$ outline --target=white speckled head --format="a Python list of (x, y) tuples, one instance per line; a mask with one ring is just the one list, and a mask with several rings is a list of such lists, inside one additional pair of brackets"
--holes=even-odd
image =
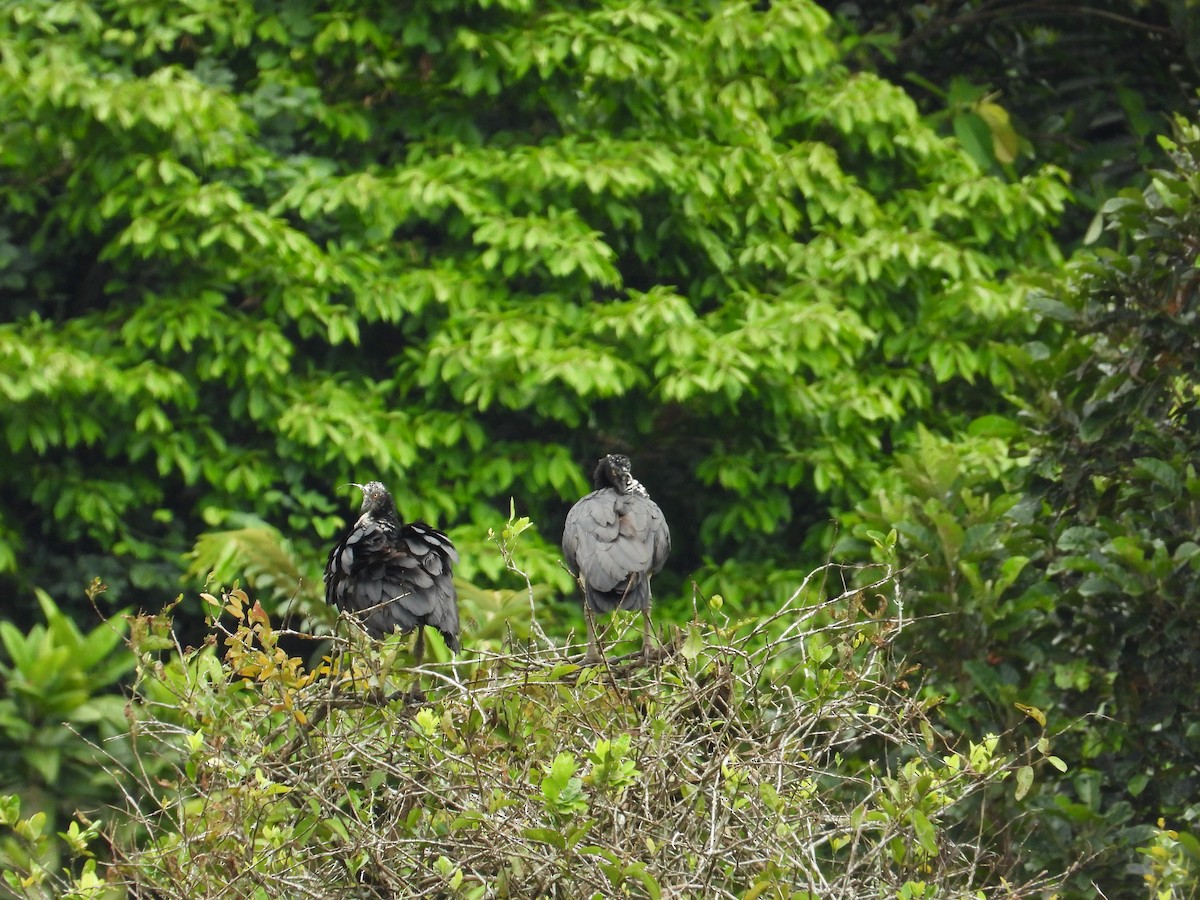
[(647, 495), (645, 488), (632, 476), (631, 469), (632, 464), (629, 457), (619, 454), (609, 454), (599, 460), (593, 477), (594, 487), (598, 489), (610, 487), (622, 494), (633, 493)]
[(384, 485), (378, 481), (372, 481), (364, 484), (351, 483), (351, 486), (357, 487), (363, 492), (363, 499), (360, 513), (365, 514), (395, 514), (395, 507), (392, 497)]

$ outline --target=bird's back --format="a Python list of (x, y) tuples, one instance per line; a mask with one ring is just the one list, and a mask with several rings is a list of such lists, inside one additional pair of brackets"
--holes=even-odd
[(670, 552), (670, 533), (661, 509), (646, 493), (622, 493), (607, 487), (592, 492), (580, 499), (569, 511), (564, 528), (562, 548), (568, 568), (583, 580), (587, 602), (597, 612), (608, 612), (614, 609), (644, 609), (650, 604), (650, 577), (662, 568)]
[(440, 631), (451, 650), (458, 651), (460, 630), (456, 592), (452, 576), (452, 565), (458, 562), (458, 555), (451, 541), (444, 533), (422, 523), (401, 524), (389, 519), (379, 519), (364, 513), (330, 552), (325, 572), (326, 600), (340, 609), (356, 616), (366, 631), (374, 637), (381, 637), (397, 629), (405, 633), (423, 625), (429, 625)]

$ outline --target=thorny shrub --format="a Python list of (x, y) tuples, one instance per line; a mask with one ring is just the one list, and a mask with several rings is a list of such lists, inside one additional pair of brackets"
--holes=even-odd
[[(580, 667), (579, 647), (515, 642), (469, 648), (458, 661), (403, 668), (404, 639), (370, 643), (357, 632), (335, 637), (318, 665), (308, 668), (285, 648), (302, 636), (274, 629), (261, 607), (238, 588), (208, 597), (216, 628), (207, 646), (161, 654), (164, 622), (149, 619), (132, 629), (140, 667), (132, 704), (143, 754), (122, 774), (134, 827), (108, 830), (110, 860), (84, 868), (94, 893), (47, 871), (6, 872), (10, 885), (27, 884), (26, 895), (55, 886), (90, 896), (384, 897), (422, 895), (467, 897), (694, 896), (726, 897), (1029, 896), (1053, 886), (1054, 877), (1015, 884), (1013, 858), (983, 844), (976, 820), (982, 795), (999, 789), (1023, 794), (1049, 752), (1047, 739), (1019, 755), (997, 734), (971, 740), (947, 733), (907, 683), (915, 667), (892, 656), (892, 639), (904, 626), (899, 586), (892, 574), (829, 565), (810, 576), (776, 615), (765, 621), (734, 621), (722, 614), (720, 597), (697, 603), (693, 621), (666, 637), (662, 656), (649, 666), (639, 655), (614, 655), (601, 667)], [(428, 703), (407, 703), (407, 689), (418, 676), (429, 690)]]

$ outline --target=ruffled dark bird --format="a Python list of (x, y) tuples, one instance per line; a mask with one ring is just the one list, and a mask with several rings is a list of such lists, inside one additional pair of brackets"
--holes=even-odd
[(452, 568), (460, 559), (448, 535), (422, 522), (403, 523), (398, 514), (392, 497), (380, 481), (360, 485), (364, 497), (359, 517), (330, 552), (324, 575), (327, 602), (353, 617), (369, 635), (379, 639), (396, 630), (406, 633), (417, 630), (414, 653), (417, 666), (421, 663), (424, 651), (424, 625), (438, 629), (451, 651), (460, 651), (460, 624)]
[(611, 453), (600, 459), (593, 477), (594, 490), (576, 502), (569, 512), (565, 522), (562, 545), (566, 565), (579, 582), (584, 593), (588, 635), (587, 662), (598, 662), (602, 657), (595, 629), (594, 614), (621, 610), (641, 610), (643, 615), (643, 652), (648, 658), (654, 650), (651, 626), (651, 577), (662, 569), (671, 549), (670, 531), (660, 508), (650, 497), (646, 489), (632, 475), (630, 458)]

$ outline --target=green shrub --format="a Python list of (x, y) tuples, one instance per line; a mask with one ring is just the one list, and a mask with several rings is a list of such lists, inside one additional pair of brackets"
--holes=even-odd
[[(20, 798), (15, 795), (0, 795), (0, 875), (13, 896), (33, 900), (113, 900), (127, 895), (120, 885), (107, 884), (98, 871), (93, 845), (97, 843), (103, 822), (96, 820), (82, 828), (79, 820), (71, 821), (67, 829), (55, 835), (44, 811), (23, 817)], [(57, 870), (49, 861), (60, 858), (64, 849), (69, 853), (74, 865)]]
[[(979, 419), (965, 439), (953, 442), (929, 434), (918, 452), (901, 459), (893, 485), (857, 511), (857, 538), (895, 528), (896, 540), (879, 558), (916, 563), (908, 581), (911, 608), (926, 621), (911, 632), (911, 647), (934, 646), (945, 656), (929, 671), (922, 690), (945, 698), (944, 714), (957, 730), (1010, 729), (1021, 719), (1017, 703), (1044, 709), (1049, 730), (1076, 765), (1062, 776), (1049, 778), (1035, 791), (1046, 828), (1029, 860), (1033, 870), (1074, 858), (1087, 859), (1071, 888), (1087, 895), (1094, 887), (1123, 896), (1140, 889), (1141, 848), (1155, 842), (1160, 818), (1184, 830), (1200, 818), (1194, 748), (1200, 732), (1200, 650), (1191, 627), (1200, 597), (1200, 475), (1200, 371), (1195, 353), (1200, 239), (1200, 125), (1180, 121), (1174, 139), (1162, 139), (1173, 166), (1155, 172), (1145, 192), (1128, 191), (1104, 205), (1104, 215), (1123, 247), (1084, 254), (1072, 262), (1067, 289), (1036, 299), (1042, 338), (1012, 355), (1026, 385), (1014, 399), (1020, 416)], [(992, 808), (1001, 824), (1015, 813), (1002, 802)]]
[(763, 897), (1034, 896), (1055, 879), (1013, 880), (1021, 852), (981, 844), (975, 799), (992, 790), (1024, 796), (1040, 767), (1059, 764), (1044, 737), (1024, 755), (1005, 753), (997, 735), (959, 736), (938, 725), (908, 683), (912, 668), (893, 659), (898, 590), (891, 576), (831, 566), (809, 578), (775, 617), (763, 622), (731, 620), (711, 601), (671, 637), (673, 655), (658, 668), (645, 668), (637, 657), (615, 657), (604, 667), (580, 668), (581, 645), (483, 642), (458, 660), (424, 667), (436, 686), (427, 705), (405, 704), (407, 642), (333, 637), (335, 652), (311, 669), (285, 651), (264, 609), (239, 589), (208, 597), (222, 648), (203, 647), (154, 665), (145, 650), (134, 700), (139, 732), (158, 742), (158, 757), (173, 761), (171, 773), (129, 785), (142, 838), (118, 840), (107, 877), (135, 892), (219, 896), (439, 894), (445, 896), (627, 896), (730, 895)]
[(1151, 900), (1191, 900), (1200, 894), (1200, 841), (1192, 834), (1165, 829), (1164, 822), (1159, 819), (1151, 841), (1137, 850), (1143, 857), (1142, 873)]
[[(70, 816), (77, 808), (92, 812), (121, 798), (107, 763), (129, 764), (132, 760), (130, 748), (118, 738), (129, 731), (124, 698), (113, 689), (134, 668), (135, 660), (123, 643), (128, 627), (121, 616), (102, 621), (87, 633), (80, 630), (43, 591), (36, 594), (46, 623), (23, 633), (9, 622), (0, 621), (0, 641), (4, 650), (0, 665), (0, 791), (20, 794), (26, 808), (47, 814), (51, 829), (59, 815)], [(104, 588), (96, 582), (89, 591), (93, 596)]]

